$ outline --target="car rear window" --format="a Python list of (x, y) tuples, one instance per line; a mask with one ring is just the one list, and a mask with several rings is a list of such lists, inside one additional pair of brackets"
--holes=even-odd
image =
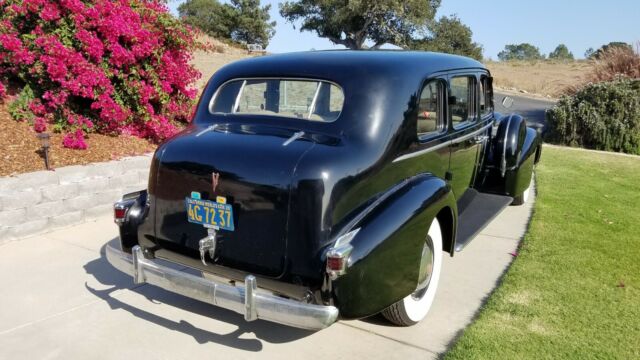
[(332, 83), (319, 80), (291, 79), (241, 79), (230, 81), (222, 85), (217, 91), (212, 99), (209, 109), (212, 114), (244, 114), (280, 116), (322, 122), (331, 122), (337, 119), (342, 109), (344, 101), (344, 95), (340, 87)]

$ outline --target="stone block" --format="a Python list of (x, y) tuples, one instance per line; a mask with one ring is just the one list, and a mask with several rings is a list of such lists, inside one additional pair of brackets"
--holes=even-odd
[(109, 187), (112, 189), (121, 188), (139, 184), (139, 176), (138, 171), (129, 171), (129, 172), (119, 175), (113, 177), (109, 179)]
[(91, 176), (98, 177), (105, 177), (107, 178), (121, 174), (123, 171), (121, 161), (108, 161), (110, 162), (95, 163), (90, 166), (89, 172)]
[(151, 156), (138, 156), (122, 159), (121, 162), (122, 168), (125, 173), (131, 170), (142, 170), (150, 168), (151, 160)]
[(78, 189), (78, 194), (88, 194), (97, 193), (103, 191), (109, 187), (109, 178), (105, 177), (95, 177), (93, 178), (85, 179), (77, 183)]
[(23, 191), (27, 189), (38, 189), (42, 187), (51, 185), (58, 184), (58, 175), (53, 171), (38, 171), (36, 172), (26, 173), (15, 176), (0, 178), (0, 193), (4, 193), (16, 191)]
[(56, 201), (52, 201), (28, 207), (27, 208), (27, 214), (26, 216), (29, 221), (33, 221), (59, 215), (60, 213), (64, 211), (63, 204), (64, 203), (60, 200)]
[(73, 198), (79, 195), (79, 191), (78, 184), (74, 183), (68, 183), (47, 187), (42, 189), (42, 201), (44, 202), (61, 200)]
[(45, 230), (48, 226), (49, 220), (45, 218), (21, 223), (15, 226), (9, 226), (9, 236), (15, 238), (20, 238), (25, 237), (39, 233)]
[(84, 221), (84, 212), (80, 210), (74, 211), (55, 216), (50, 218), (49, 221), (51, 227), (60, 227), (67, 226), (80, 223)]
[(121, 189), (109, 189), (95, 194), (95, 202), (93, 206), (103, 205), (106, 204), (113, 205), (113, 203), (121, 199), (123, 193)]
[(141, 183), (147, 184), (149, 180), (150, 170), (148, 169), (144, 169), (146, 170), (140, 170), (138, 171), (139, 181)]
[(55, 171), (58, 176), (60, 183), (71, 183), (80, 181), (90, 176), (90, 165), (72, 165), (74, 166), (69, 166), (58, 168)]
[(98, 201), (98, 196), (94, 194), (89, 195), (83, 195), (68, 199), (63, 200), (63, 207), (64, 211), (72, 212), (75, 211), (82, 211), (100, 204)]
[(5, 210), (0, 212), (0, 226), (14, 226), (25, 221), (26, 215), (26, 208), (21, 208), (23, 209)]
[(103, 205), (99, 205), (85, 210), (84, 215), (85, 219), (94, 219), (99, 218), (104, 216), (113, 215), (113, 204), (107, 204)]
[(9, 227), (7, 226), (0, 226), (0, 245), (3, 245), (4, 241), (7, 241), (13, 238), (12, 236), (9, 236)]
[(7, 210), (17, 209), (31, 206), (40, 203), (42, 199), (42, 194), (40, 189), (30, 189), (32, 190), (18, 191), (11, 191), (1, 194), (0, 195), (0, 209)]

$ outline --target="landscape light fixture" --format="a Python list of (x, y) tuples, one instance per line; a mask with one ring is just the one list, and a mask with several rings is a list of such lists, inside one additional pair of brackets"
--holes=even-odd
[(48, 150), (49, 152), (50, 142), (50, 134), (45, 132), (41, 133), (38, 133), (37, 136), (40, 140), (42, 148), (44, 155), (45, 166), (47, 170), (50, 170), (49, 159)]

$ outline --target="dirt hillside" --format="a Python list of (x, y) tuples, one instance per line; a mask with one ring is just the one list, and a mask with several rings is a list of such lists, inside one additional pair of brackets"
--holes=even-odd
[(204, 36), (201, 39), (214, 45), (219, 50), (212, 52), (198, 51), (193, 54), (192, 64), (201, 72), (202, 76), (197, 83), (197, 88), (202, 89), (213, 74), (217, 70), (228, 63), (248, 57), (253, 56), (253, 55), (248, 54), (247, 50), (235, 46), (231, 46), (213, 38)]
[(582, 83), (586, 74), (592, 66), (586, 61), (558, 62), (545, 61), (529, 62), (512, 61), (514, 62), (486, 62), (485, 64), (491, 72), (494, 79), (494, 87), (509, 90), (522, 91), (531, 94), (536, 94), (544, 97), (553, 98), (559, 97), (567, 87)]

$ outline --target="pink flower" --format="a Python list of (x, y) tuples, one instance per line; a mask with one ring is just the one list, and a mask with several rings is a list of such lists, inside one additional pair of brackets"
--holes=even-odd
[(47, 126), (46, 121), (47, 120), (41, 117), (36, 117), (34, 123), (34, 130), (39, 133), (46, 131)]
[(63, 138), (63, 146), (67, 148), (75, 149), (79, 149), (83, 150), (87, 148), (87, 145), (84, 140), (84, 135), (82, 129), (78, 129), (73, 133), (67, 133)]
[(77, 32), (76, 36), (83, 44), (88, 55), (94, 60), (100, 60), (104, 53), (104, 48), (102, 43), (100, 39), (92, 32), (82, 29)]
[(34, 99), (29, 105), (30, 110), (36, 115), (39, 116), (43, 116), (47, 113), (47, 109), (46, 108), (41, 102), (39, 99)]
[[(0, 71), (2, 78), (22, 78), (33, 89), (41, 89), (27, 110), (35, 115), (33, 126), (35, 131), (45, 131), (49, 124), (56, 124), (56, 128), (66, 132), (62, 143), (69, 148), (86, 148), (83, 133), (128, 134), (160, 141), (178, 131), (177, 122), (189, 122), (197, 92), (193, 85), (200, 75), (190, 64), (191, 54), (196, 47), (192, 30), (169, 16), (167, 6), (160, 0), (27, 0), (14, 1), (0, 0)], [(5, 85), (0, 84), (0, 98), (6, 96)], [(60, 27), (62, 23), (72, 25)]]
[(40, 14), (41, 18), (46, 21), (54, 21), (59, 19), (60, 17), (60, 12), (57, 6), (53, 3), (47, 3), (44, 7)]

